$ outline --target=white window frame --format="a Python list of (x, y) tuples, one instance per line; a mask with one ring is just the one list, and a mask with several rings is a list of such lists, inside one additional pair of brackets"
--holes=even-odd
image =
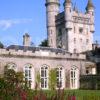
[[(48, 66), (47, 65), (43, 65), (41, 68), (40, 73), (41, 82), (40, 87), (43, 89), (48, 89)], [(43, 80), (43, 84), (42, 82)]]
[[(26, 66), (25, 64), (24, 71), (25, 80), (27, 80), (28, 84), (27, 85), (30, 89), (32, 86), (32, 68), (31, 64), (27, 64)], [(27, 72), (27, 73), (26, 74), (26, 72)]]
[(62, 72), (63, 74), (63, 68), (61, 67), (59, 68), (57, 68), (57, 88), (62, 88), (63, 84), (63, 77)]
[(70, 73), (70, 85), (71, 89), (78, 89), (79, 83), (79, 75), (78, 68), (75, 66), (71, 68)]
[(56, 68), (58, 76), (57, 74), (57, 90), (59, 88), (63, 89), (65, 86), (65, 75), (63, 66), (58, 67)]

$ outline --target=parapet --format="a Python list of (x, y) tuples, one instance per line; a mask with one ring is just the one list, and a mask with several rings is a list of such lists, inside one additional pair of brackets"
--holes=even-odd
[(34, 57), (32, 58), (37, 57), (46, 57), (50, 58), (63, 59), (71, 59), (75, 60), (73, 59), (85, 60), (86, 58), (85, 54), (74, 54), (70, 53), (65, 50), (61, 49), (57, 49), (48, 47), (32, 47), (22, 46), (12, 45), (4, 49), (0, 49), (0, 56), (8, 56), (12, 57), (10, 56), (25, 57)]

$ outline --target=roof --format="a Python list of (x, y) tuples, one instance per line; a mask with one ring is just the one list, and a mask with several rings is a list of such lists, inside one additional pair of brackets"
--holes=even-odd
[(58, 20), (62, 18), (64, 18), (64, 11), (60, 13), (56, 16), (56, 20)]
[(65, 0), (65, 3), (71, 3), (71, 0)]
[(24, 37), (27, 36), (25, 37), (30, 37), (28, 33), (24, 33), (26, 34), (22, 36)]
[(90, 8), (94, 8), (94, 6), (92, 2), (92, 0), (88, 0), (88, 3), (86, 9), (87, 10)]
[(56, 16), (56, 25), (59, 25), (64, 23), (65, 22), (65, 18), (63, 17), (65, 17), (64, 12), (64, 11), (60, 13)]
[(33, 52), (41, 50), (49, 51), (57, 53), (64, 53), (65, 55), (66, 51), (68, 53), (66, 50), (58, 48), (54, 49), (56, 48), (46, 47), (39, 47), (25, 46), (15, 45), (11, 45), (6, 48), (7, 50), (12, 49), (13, 49), (17, 51), (18, 50), (31, 51)]

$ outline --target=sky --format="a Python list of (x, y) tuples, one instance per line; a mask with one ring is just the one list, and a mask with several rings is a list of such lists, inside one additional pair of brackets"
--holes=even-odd
[[(0, 0), (0, 41), (6, 46), (14, 44), (18, 45), (22, 45), (23, 41), (23, 36), (26, 32), (27, 33), (31, 36), (31, 40), (35, 45), (36, 46), (41, 43), (41, 41), (47, 38), (46, 23), (46, 14), (45, 1), (47, 0)], [(100, 0), (92, 0), (95, 6), (95, 26), (94, 41), (98, 40), (100, 43), (100, 22), (99, 18), (100, 18)], [(85, 12), (85, 8), (88, 0), (72, 0), (74, 6), (74, 4), (75, 4), (81, 12)], [(61, 5), (60, 10), (61, 11), (63, 11), (63, 4), (64, 0), (60, 0)]]

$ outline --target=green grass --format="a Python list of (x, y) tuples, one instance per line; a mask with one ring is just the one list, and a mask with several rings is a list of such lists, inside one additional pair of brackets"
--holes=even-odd
[[(70, 96), (75, 95), (76, 96), (76, 100), (100, 100), (100, 90), (65, 90), (64, 93), (64, 97), (65, 99), (63, 100), (67, 100), (66, 99), (69, 94)], [(50, 91), (48, 90), (43, 92), (46, 93), (47, 97), (50, 98), (51, 96), (56, 94), (56, 92), (54, 91)], [(50, 99), (48, 99), (48, 100), (49, 100)]]
[[(57, 95), (59, 97), (56, 99), (55, 100), (68, 100), (68, 96), (73, 96), (73, 93), (75, 95), (76, 99), (77, 100), (100, 100), (100, 90), (64, 90), (64, 91), (63, 95), (62, 93), (58, 93), (58, 91), (56, 90), (52, 91), (54, 90), (42, 90), (42, 93), (48, 98), (45, 100), (54, 100), (52, 99), (50, 98)], [(33, 97), (37, 95), (38, 95), (38, 97), (41, 92), (39, 89), (37, 92), (34, 90), (27, 90), (27, 100), (33, 100)], [(9, 99), (10, 96), (8, 94), (7, 99), (2, 99), (5, 100), (15, 100), (13, 99)], [(63, 96), (63, 99), (60, 98)], [(2, 100), (1, 98), (0, 100)], [(58, 99), (59, 98), (61, 99)]]
[(72, 94), (74, 93), (77, 99), (78, 100), (100, 100), (100, 90), (68, 90), (64, 91), (67, 92), (65, 94), (69, 93)]
[(84, 96), (93, 95), (100, 96), (100, 90), (65, 90), (66, 93), (75, 93), (75, 95), (80, 95)]

